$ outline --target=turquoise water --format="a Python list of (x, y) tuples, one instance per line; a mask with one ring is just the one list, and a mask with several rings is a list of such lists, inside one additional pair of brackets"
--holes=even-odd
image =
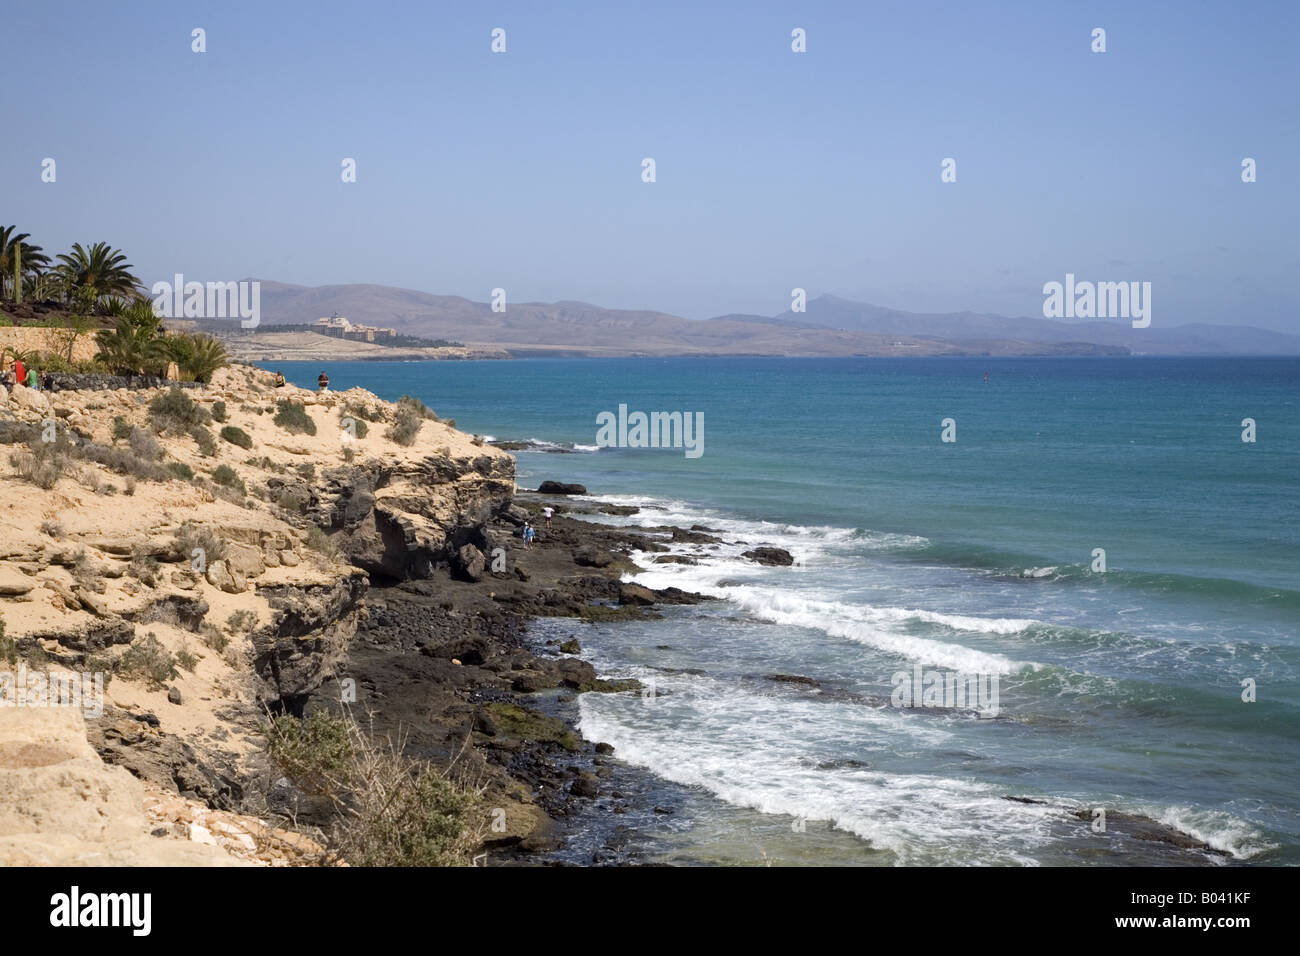
[[(387, 399), (414, 393), (463, 430), (536, 444), (518, 455), (521, 487), (548, 478), (585, 483), (592, 496), (644, 507), (622, 524), (707, 524), (733, 545), (673, 545), (697, 565), (651, 564), (638, 581), (713, 593), (723, 601), (673, 612), (665, 622), (583, 627), (583, 651), (605, 669), (653, 681), (659, 696), (583, 695), (583, 732), (614, 744), (620, 757), (691, 789), (691, 811), (665, 827), (666, 858), (743, 862), (756, 852), (797, 862), (924, 863), (1163, 863), (1139, 845), (1061, 821), (1072, 810), (1142, 813), (1176, 826), (1227, 852), (1226, 862), (1300, 863), (1300, 530), (1300, 359), (1123, 359), (807, 359), (541, 360), (465, 363), (341, 363), (325, 366), (336, 389), (361, 384)], [(629, 410), (703, 413), (704, 454), (692, 460), (681, 449), (595, 448), (597, 414)], [(934, 671), (998, 677), (996, 718), (961, 709), (887, 707), (898, 671)], [(758, 568), (738, 553), (759, 543), (784, 547), (797, 557), (794, 568)], [(288, 378), (310, 386), (321, 367), (283, 363)], [(774, 672), (815, 678), (821, 690), (766, 680)], [(1257, 442), (1241, 441), (1244, 418), (1256, 420)], [(941, 442), (941, 421), (954, 419), (956, 442)], [(1243, 680), (1254, 681), (1256, 702), (1242, 702)], [(1106, 571), (1093, 571), (1094, 549), (1105, 549)]]

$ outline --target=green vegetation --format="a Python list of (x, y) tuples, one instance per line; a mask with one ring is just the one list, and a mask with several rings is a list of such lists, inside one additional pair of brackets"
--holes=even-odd
[(217, 443), (210, 430), (203, 426), (195, 425), (188, 430), (188, 434), (196, 441), (200, 454), (205, 457), (214, 457), (217, 453)]
[(174, 537), (174, 546), (184, 560), (192, 560), (196, 550), (201, 551), (206, 563), (221, 559), (225, 552), (225, 542), (208, 527), (196, 525), (192, 522), (186, 522), (179, 528)]
[(499, 701), (486, 704), (485, 708), (498, 728), (498, 733), (531, 740), (554, 743), (571, 752), (581, 750), (581, 740), (567, 728), (562, 720), (539, 713), (508, 702)]
[(242, 495), (247, 493), (245, 484), (231, 467), (223, 464), (216, 467), (211, 473), (212, 481), (218, 485), (238, 491)]
[(199, 406), (190, 399), (183, 389), (172, 388), (149, 401), (148, 408), (151, 422), (156, 430), (161, 433), (185, 434), (194, 426), (206, 424), (207, 415)]
[(285, 399), (281, 399), (276, 402), (277, 411), (273, 419), (275, 424), (294, 434), (303, 433), (314, 436), (317, 431), (316, 424), (307, 412), (303, 404)]
[(138, 428), (130, 428), (128, 435), (128, 445), (133, 453), (148, 461), (157, 461), (163, 458), (164, 452), (154, 435), (145, 430)]
[[(42, 356), (37, 365), (47, 371), (104, 371), (131, 376), (140, 374), (165, 375), (170, 364), (175, 363), (179, 380), (209, 383), (214, 372), (230, 362), (228, 353), (222, 341), (206, 334), (167, 334), (124, 253), (106, 243), (74, 244), (70, 252), (59, 254), (53, 264), (40, 247), (27, 242), (30, 234), (17, 232), (17, 226), (0, 226), (0, 297), (19, 303), (24, 296), (48, 312), (51, 305), (63, 313), (40, 318), (37, 311), (26, 324), (54, 328), (55, 352)], [(73, 362), (76, 343), (100, 324), (95, 316), (113, 320), (112, 328), (100, 329), (95, 336), (98, 352), (93, 363)], [(13, 324), (13, 319), (5, 315), (3, 324)]]
[(224, 423), (228, 420), (226, 403), (220, 400), (213, 403), (212, 410), (212, 419), (218, 423)]
[(242, 634), (251, 631), (257, 622), (257, 614), (250, 610), (245, 609), (233, 612), (228, 618), (226, 624), (228, 629), (233, 633)]
[(438, 421), (438, 416), (419, 399), (409, 395), (404, 395), (399, 398), (397, 405), (399, 409), (408, 408), (412, 410), (424, 419)]
[(180, 462), (171, 462), (166, 465), (168, 470), (176, 479), (184, 481), (190, 481), (194, 478), (195, 474), (192, 468), (187, 464)]
[(481, 791), (454, 775), (454, 767), (441, 772), (425, 761), (407, 757), (390, 738), (379, 744), (348, 714), (337, 716), (318, 710), (302, 720), (284, 714), (263, 725), (271, 760), (292, 782), (306, 792), (329, 799), (337, 812), (331, 840), (341, 858), (354, 866), (435, 866), (468, 865), (485, 832)]
[(180, 668), (193, 673), (198, 663), (198, 658), (191, 650), (188, 643), (183, 643), (181, 649), (177, 651), (175, 657), (176, 663)]
[(335, 557), (339, 556), (339, 550), (333, 539), (322, 529), (318, 526), (313, 524), (308, 529), (306, 543), (307, 547), (326, 556)]
[(404, 399), (399, 404), (395, 414), (394, 423), (384, 433), (386, 438), (404, 446), (409, 446), (413, 444), (423, 424), (424, 416), (411, 404), (407, 404)]
[(243, 430), (237, 426), (227, 425), (221, 429), (219, 434), (222, 439), (243, 449), (251, 449), (253, 444), (252, 438)]
[(11, 666), (17, 663), (18, 655), (16, 642), (11, 638), (6, 637), (5, 632), (5, 623), (3, 617), (0, 617), (0, 658), (3, 658)]
[(125, 677), (142, 679), (155, 686), (160, 686), (178, 676), (175, 657), (151, 634), (134, 642), (118, 661), (117, 673)]

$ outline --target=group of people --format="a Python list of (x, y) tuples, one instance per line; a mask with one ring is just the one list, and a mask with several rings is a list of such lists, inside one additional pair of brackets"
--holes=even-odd
[[(530, 549), (533, 542), (536, 536), (536, 531), (529, 522), (525, 520), (521, 529), (521, 535), (525, 549)], [(554, 510), (552, 507), (548, 506), (543, 508), (543, 515), (547, 529), (550, 528)]]
[[(318, 377), (318, 390), (326, 392), (329, 388), (329, 377), (323, 370)], [(285, 377), (281, 371), (275, 372), (274, 387), (278, 388), (285, 387), (287, 383)]]
[(46, 371), (43, 382), (34, 367), (29, 369), (21, 359), (16, 359), (12, 367), (8, 367), (7, 361), (0, 362), (0, 382), (8, 392), (12, 392), (15, 386), (20, 384), (37, 391), (43, 387), (47, 390), (52, 390), (53, 386), (52, 375)]

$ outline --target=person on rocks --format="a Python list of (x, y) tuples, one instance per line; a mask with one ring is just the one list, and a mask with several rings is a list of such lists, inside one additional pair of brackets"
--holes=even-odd
[(551, 521), (555, 510), (550, 505), (543, 508), (543, 514), (546, 527), (549, 530), (551, 526)]
[(38, 376), (36, 370), (32, 368), (27, 369), (26, 386), (34, 391), (40, 390), (40, 386)]
[(49, 393), (55, 391), (54, 380), (51, 372), (47, 371), (42, 378), (42, 388)]
[(535, 535), (534, 528), (525, 521), (521, 532), (525, 549), (531, 549), (531, 545)]
[(282, 372), (278, 371), (275, 374), (274, 387), (279, 388), (285, 387), (286, 383), (286, 380)]
[(24, 363), (21, 359), (16, 359), (13, 371), (15, 383), (26, 385), (26, 371)]
[(328, 391), (330, 383), (329, 378), (326, 372), (322, 371), (318, 377), (318, 390), (323, 392)]

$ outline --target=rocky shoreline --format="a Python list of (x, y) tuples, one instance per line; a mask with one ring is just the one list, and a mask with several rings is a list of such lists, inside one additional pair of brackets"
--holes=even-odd
[[(167, 863), (309, 865), (329, 859), (325, 842), (338, 808), (290, 782), (271, 758), (266, 730), (274, 716), (346, 711), (375, 738), (398, 741), (403, 754), (455, 772), (481, 797), (480, 865), (643, 863), (639, 840), (673, 809), (673, 786), (622, 761), (606, 742), (584, 740), (575, 727), (580, 693), (639, 693), (640, 684), (596, 672), (567, 622), (611, 623), (673, 617), (710, 598), (672, 588), (655, 590), (621, 580), (644, 563), (701, 561), (724, 540), (710, 527), (621, 527), (592, 517), (635, 514), (638, 509), (591, 501), (581, 487), (546, 481), (533, 493), (516, 488), (514, 459), (414, 402), (388, 403), (361, 389), (322, 394), (274, 386), (269, 372), (235, 366), (203, 388), (98, 388), (0, 394), (0, 484), (0, 649), (11, 668), (104, 672), (103, 712), (22, 707), (0, 711), (0, 864)], [(1182, 851), (1194, 863), (1211, 852), (1204, 843), (1148, 818), (1116, 812), (1111, 826), (1152, 849)], [(848, 691), (812, 674), (757, 674), (765, 683), (829, 700)], [(756, 542), (741, 555), (757, 565), (790, 566), (791, 554)], [(1066, 808), (1060, 823), (1086, 833), (1089, 821)], [(525, 547), (518, 531), (526, 520), (538, 529), (537, 541)], [(557, 512), (549, 529), (540, 514), (547, 505)]]
[[(583, 739), (575, 728), (578, 693), (637, 692), (636, 680), (604, 680), (582, 656), (577, 640), (554, 638), (547, 644), (530, 635), (529, 623), (539, 619), (623, 620), (656, 618), (660, 606), (700, 603), (704, 597), (671, 588), (655, 591), (618, 580), (633, 567), (628, 555), (633, 551), (663, 551), (665, 547), (643, 533), (583, 521), (562, 500), (523, 492), (482, 527), (474, 549), (487, 560), (467, 569), (459, 560), (430, 570), (430, 576), (371, 588), (367, 601), (369, 611), (335, 677), (324, 684), (309, 707), (342, 708), (341, 681), (355, 681), (356, 709), (366, 712), (376, 733), (401, 735), (409, 752), (440, 765), (457, 760), (485, 783), (485, 806), (504, 810), (504, 829), (487, 835), (488, 863), (548, 862), (548, 854), (564, 845), (570, 822), (599, 796), (613, 796), (615, 815), (621, 815), (623, 793), (606, 785), (617, 769), (609, 745)], [(531, 548), (524, 549), (516, 531), (524, 519), (542, 526)], [(546, 503), (557, 510), (549, 531), (540, 517)], [(629, 862), (623, 855), (612, 851), (597, 862)], [(494, 550), (501, 568), (491, 571)]]

